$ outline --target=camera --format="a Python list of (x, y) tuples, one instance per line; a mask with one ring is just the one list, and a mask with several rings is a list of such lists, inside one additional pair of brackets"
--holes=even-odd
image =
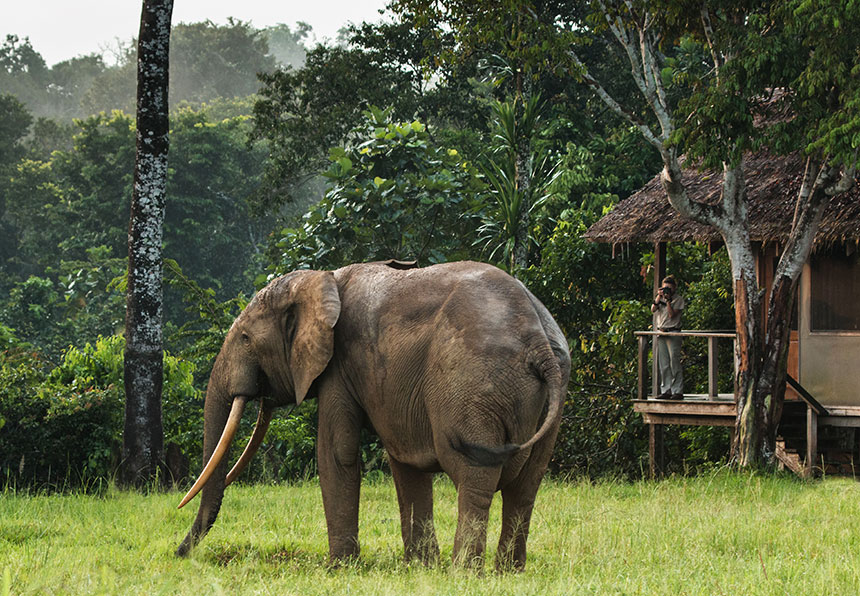
[(667, 296), (671, 296), (673, 292), (673, 288), (672, 287), (667, 285), (668, 286), (661, 286), (660, 291), (663, 295)]

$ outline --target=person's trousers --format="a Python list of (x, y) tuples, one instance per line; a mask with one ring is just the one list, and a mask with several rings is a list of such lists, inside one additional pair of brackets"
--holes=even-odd
[(682, 336), (657, 336), (656, 341), (657, 362), (658, 364), (660, 393), (683, 394), (683, 373), (681, 365), (681, 354)]

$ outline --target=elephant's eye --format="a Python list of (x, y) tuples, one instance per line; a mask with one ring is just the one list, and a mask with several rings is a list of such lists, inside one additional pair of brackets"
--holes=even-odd
[(251, 341), (251, 340), (247, 333), (242, 333), (241, 335), (241, 339), (244, 345), (250, 345)]

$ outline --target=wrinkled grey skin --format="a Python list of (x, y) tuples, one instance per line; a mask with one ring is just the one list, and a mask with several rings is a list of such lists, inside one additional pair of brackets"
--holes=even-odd
[[(205, 402), (204, 462), (208, 460), (225, 424), (234, 396), (261, 397), (280, 406), (302, 401), (306, 394), (319, 398), (318, 463), (332, 561), (357, 556), (360, 473), (359, 430), (369, 423), (387, 450), (401, 512), (401, 529), (407, 558), (434, 561), (438, 556), (432, 513), (432, 474), (444, 470), (457, 486), (459, 514), (454, 546), (455, 562), (479, 566), (485, 546), (488, 511), (495, 491), (503, 492), (503, 520), (496, 565), (503, 569), (523, 569), (526, 557), (526, 541), (534, 499), (555, 443), (570, 367), (567, 342), (547, 310), (522, 284), (495, 267), (478, 263), (462, 262), (405, 270), (384, 263), (351, 265), (333, 272), (301, 271), (279, 278), (262, 290), (235, 321), (214, 364)], [(227, 457), (204, 487), (197, 519), (177, 552), (184, 556), (214, 524), (223, 496)]]

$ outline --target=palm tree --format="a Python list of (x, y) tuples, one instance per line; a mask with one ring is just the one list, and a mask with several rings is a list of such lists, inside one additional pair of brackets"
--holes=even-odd
[(511, 272), (528, 266), (529, 245), (533, 242), (531, 227), (532, 215), (553, 195), (553, 183), (559, 175), (558, 162), (546, 152), (536, 152), (532, 147), (542, 105), (539, 96), (533, 96), (525, 102), (520, 98), (503, 102), (493, 102), (492, 107), (494, 116), (492, 121), (493, 157), (489, 157), (482, 171), (490, 186), (489, 193), (492, 198), (491, 206), (478, 230), (479, 237), (475, 244), (481, 244), (491, 260), (505, 263)]

